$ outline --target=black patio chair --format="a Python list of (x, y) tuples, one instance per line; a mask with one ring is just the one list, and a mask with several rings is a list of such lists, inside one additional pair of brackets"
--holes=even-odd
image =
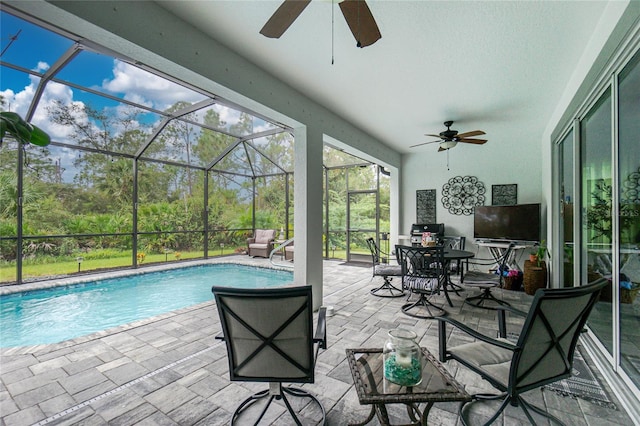
[(396, 265), (381, 263), (381, 259), (385, 258), (390, 262), (390, 258), (389, 254), (384, 252), (378, 247), (373, 238), (368, 238), (366, 241), (371, 253), (373, 265), (373, 272), (372, 279), (376, 277), (382, 277), (383, 281), (382, 285), (370, 290), (371, 294), (380, 297), (400, 297), (405, 294), (403, 290), (396, 287), (391, 283), (392, 277), (402, 277), (401, 265), (397, 264)]
[[(464, 298), (464, 303), (477, 307), (494, 310), (500, 305), (509, 306), (509, 303), (494, 296), (491, 290), (497, 287), (502, 287), (503, 283), (503, 271), (507, 271), (507, 265), (512, 255), (515, 244), (511, 242), (507, 248), (499, 259), (499, 264), (497, 272), (485, 272), (474, 270), (469, 270), (465, 273), (461, 275), (461, 282), (464, 286), (469, 287), (479, 288), (481, 291), (479, 295), (472, 296)], [(487, 262), (483, 264), (480, 259), (479, 261), (470, 261), (468, 265), (483, 265), (488, 266)]]
[[(313, 330), (312, 287), (308, 286), (264, 289), (240, 289), (213, 286), (212, 291), (215, 297), (227, 350), (230, 381), (269, 382), (269, 388), (256, 393), (242, 402), (233, 413), (231, 424), (257, 424), (261, 421), (274, 399), (283, 401), (295, 424), (302, 425), (287, 396), (309, 398), (318, 409), (307, 411), (311, 414), (321, 415), (321, 419), (306, 419), (305, 423), (325, 424), (325, 410), (321, 403), (314, 395), (298, 387), (283, 386), (283, 382), (290, 383), (313, 383), (316, 357), (319, 349), (326, 348), (325, 308), (321, 308), (318, 313), (318, 319), (315, 336)], [(254, 410), (248, 409), (255, 405)], [(259, 405), (264, 405), (260, 411)]]
[[(521, 407), (531, 424), (536, 424), (531, 414), (531, 410), (559, 424), (563, 424), (559, 419), (524, 399), (523, 393), (571, 376), (576, 344), (591, 311), (598, 299), (600, 291), (608, 283), (604, 278), (592, 284), (572, 288), (540, 289), (536, 292), (528, 313), (504, 306), (498, 308), (499, 339), (484, 335), (462, 323), (449, 318), (436, 318), (439, 322), (439, 358), (441, 362), (455, 360), (478, 374), (501, 393), (497, 394), (474, 394), (471, 404), (485, 400), (502, 400), (500, 407), (485, 424), (492, 424), (509, 404)], [(526, 318), (516, 344), (506, 339), (506, 312)], [(477, 340), (451, 348), (447, 346), (447, 323)], [(463, 424), (467, 424), (465, 410), (466, 402), (460, 405), (460, 414)]]
[[(402, 312), (410, 316), (421, 318), (431, 318), (445, 314), (446, 310), (430, 301), (433, 295), (439, 292), (446, 279), (446, 275), (444, 271), (444, 251), (443, 246), (415, 247), (409, 246), (396, 246), (396, 250), (402, 270), (402, 278), (403, 288), (410, 291), (408, 303), (402, 306)], [(418, 299), (413, 302), (409, 301), (412, 295), (416, 295)]]
[[(444, 246), (445, 250), (449, 249), (454, 250), (465, 250), (466, 241), (466, 237), (462, 236), (445, 236), (441, 237), (442, 246)], [(460, 275), (463, 271), (463, 267), (462, 260), (457, 260), (456, 263), (450, 263), (450, 273), (454, 273)]]

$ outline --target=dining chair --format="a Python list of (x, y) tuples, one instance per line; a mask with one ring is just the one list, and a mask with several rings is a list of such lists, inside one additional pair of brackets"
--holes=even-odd
[[(462, 236), (442, 236), (441, 240), (445, 250), (449, 249), (454, 250), (465, 250), (466, 241), (466, 237)], [(463, 271), (462, 260), (457, 260), (455, 263), (451, 262), (450, 265), (450, 269), (449, 273), (454, 273), (460, 275)]]
[[(499, 298), (495, 297), (491, 290), (495, 288), (502, 287), (504, 273), (507, 269), (507, 265), (511, 257), (515, 245), (512, 241), (504, 252), (499, 260), (499, 264), (498, 269), (494, 272), (486, 272), (475, 270), (469, 270), (461, 276), (461, 283), (466, 287), (471, 287), (480, 289), (480, 294), (473, 296), (466, 297), (463, 302), (475, 307), (493, 310), (500, 305), (509, 305), (509, 303)], [(480, 265), (487, 266), (490, 264), (479, 261), (469, 262), (470, 265)]]
[[(445, 310), (431, 301), (432, 297), (439, 292), (446, 279), (446, 275), (444, 271), (444, 246), (415, 247), (409, 246), (396, 246), (396, 251), (399, 256), (402, 273), (403, 288), (409, 290), (407, 301), (400, 310), (407, 315), (419, 318), (431, 318), (446, 314)], [(415, 301), (410, 301), (412, 296), (418, 297)]]
[[(472, 403), (462, 403), (459, 412), (463, 425), (467, 425), (468, 413), (472, 404), (490, 400), (502, 400), (498, 410), (483, 424), (488, 425), (494, 423), (509, 404), (522, 409), (532, 425), (540, 424), (533, 418), (531, 410), (559, 424), (563, 424), (558, 418), (526, 400), (522, 395), (526, 392), (571, 376), (576, 345), (591, 311), (598, 300), (600, 291), (609, 283), (604, 278), (591, 284), (570, 288), (538, 289), (527, 313), (507, 306), (497, 307), (499, 337), (488, 336), (452, 318), (438, 318), (439, 358), (441, 362), (456, 361), (489, 382), (500, 393), (494, 394), (480, 393), (473, 395)], [(507, 339), (507, 314), (525, 318), (516, 342)], [(453, 333), (447, 331), (448, 324), (475, 341), (451, 347), (446, 343)], [(473, 414), (475, 424), (488, 410), (479, 410)]]
[(383, 252), (378, 246), (373, 238), (368, 238), (366, 241), (371, 253), (373, 266), (372, 275), (372, 279), (376, 277), (382, 277), (383, 281), (382, 285), (370, 290), (370, 294), (380, 297), (400, 297), (405, 294), (403, 289), (395, 287), (391, 281), (394, 277), (402, 277), (402, 270), (400, 264), (381, 263), (382, 257), (386, 257), (387, 261), (390, 261), (390, 257), (388, 253)]
[(307, 398), (314, 403), (305, 409), (304, 417), (316, 414), (313, 419), (306, 418), (304, 422), (316, 424), (321, 416), (320, 424), (324, 424), (326, 415), (322, 403), (311, 393), (299, 387), (283, 386), (283, 382), (290, 383), (313, 383), (318, 349), (326, 349), (326, 308), (319, 309), (315, 334), (313, 330), (312, 286), (251, 289), (216, 287), (211, 289), (214, 294), (223, 332), (222, 339), (226, 342), (230, 380), (248, 382), (268, 382), (269, 387), (250, 396), (237, 407), (231, 418), (231, 424), (259, 424), (274, 400), (282, 400), (295, 424), (301, 425), (300, 416), (292, 406), (293, 397)]

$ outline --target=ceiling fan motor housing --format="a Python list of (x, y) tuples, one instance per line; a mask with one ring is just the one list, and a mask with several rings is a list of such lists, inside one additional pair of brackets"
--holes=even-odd
[(448, 130), (441, 132), (439, 135), (445, 140), (452, 140), (458, 133), (458, 131), (454, 130)]
[(444, 124), (447, 128), (448, 129), (444, 131), (439, 133), (440, 137), (442, 138), (446, 141), (451, 141), (458, 133), (459, 132), (455, 130), (451, 130), (450, 127), (453, 123), (453, 121), (445, 121)]

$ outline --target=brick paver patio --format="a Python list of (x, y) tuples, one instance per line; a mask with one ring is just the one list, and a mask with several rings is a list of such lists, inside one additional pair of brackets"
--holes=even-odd
[[(134, 425), (229, 425), (231, 413), (241, 401), (265, 385), (230, 382), (224, 343), (214, 338), (220, 331), (215, 303), (208, 302), (66, 342), (30, 347), (0, 349), (0, 425)], [(405, 298), (387, 299), (372, 296), (368, 291), (380, 282), (371, 282), (371, 268), (344, 265), (337, 261), (324, 261), (324, 304), (334, 308), (334, 315), (327, 319), (328, 349), (320, 352), (316, 369), (316, 383), (304, 387), (318, 396), (326, 409), (328, 425), (342, 425), (364, 419), (370, 409), (359, 405), (345, 356), (345, 348), (381, 347), (387, 338), (388, 329), (407, 327), (417, 332), (421, 345), (437, 352), (437, 329), (435, 321), (412, 318), (399, 312)], [(580, 399), (565, 397), (547, 389), (528, 392), (528, 398), (542, 405), (569, 425), (632, 425), (632, 421), (621, 408), (610, 409)], [(487, 332), (496, 330), (494, 312), (462, 306), (461, 298), (453, 295), (454, 308), (447, 308), (450, 315)], [(450, 361), (445, 366), (470, 393), (491, 390), (485, 381)], [(458, 403), (435, 404), (428, 418), (431, 424), (453, 425), (460, 424), (457, 413)], [(510, 407), (497, 424), (524, 424), (526, 420), (520, 409)], [(271, 409), (266, 424), (288, 425), (292, 423), (284, 408)], [(516, 306), (525, 307), (529, 296), (519, 293), (505, 291), (503, 296)], [(405, 409), (391, 406), (390, 413), (396, 422), (407, 422)], [(238, 256), (222, 260), (267, 265), (269, 261)], [(303, 411), (304, 415), (313, 418), (315, 413)]]

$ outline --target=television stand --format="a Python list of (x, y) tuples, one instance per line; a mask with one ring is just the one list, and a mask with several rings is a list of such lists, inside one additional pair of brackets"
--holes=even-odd
[(533, 246), (533, 243), (529, 243), (506, 240), (476, 240), (476, 244), (480, 247), (486, 247), (489, 251), (495, 263), (495, 270), (499, 268), (502, 257), (511, 243), (515, 243), (514, 247), (506, 263), (509, 269), (514, 269), (521, 271), (516, 259), (516, 253), (520, 250)]

